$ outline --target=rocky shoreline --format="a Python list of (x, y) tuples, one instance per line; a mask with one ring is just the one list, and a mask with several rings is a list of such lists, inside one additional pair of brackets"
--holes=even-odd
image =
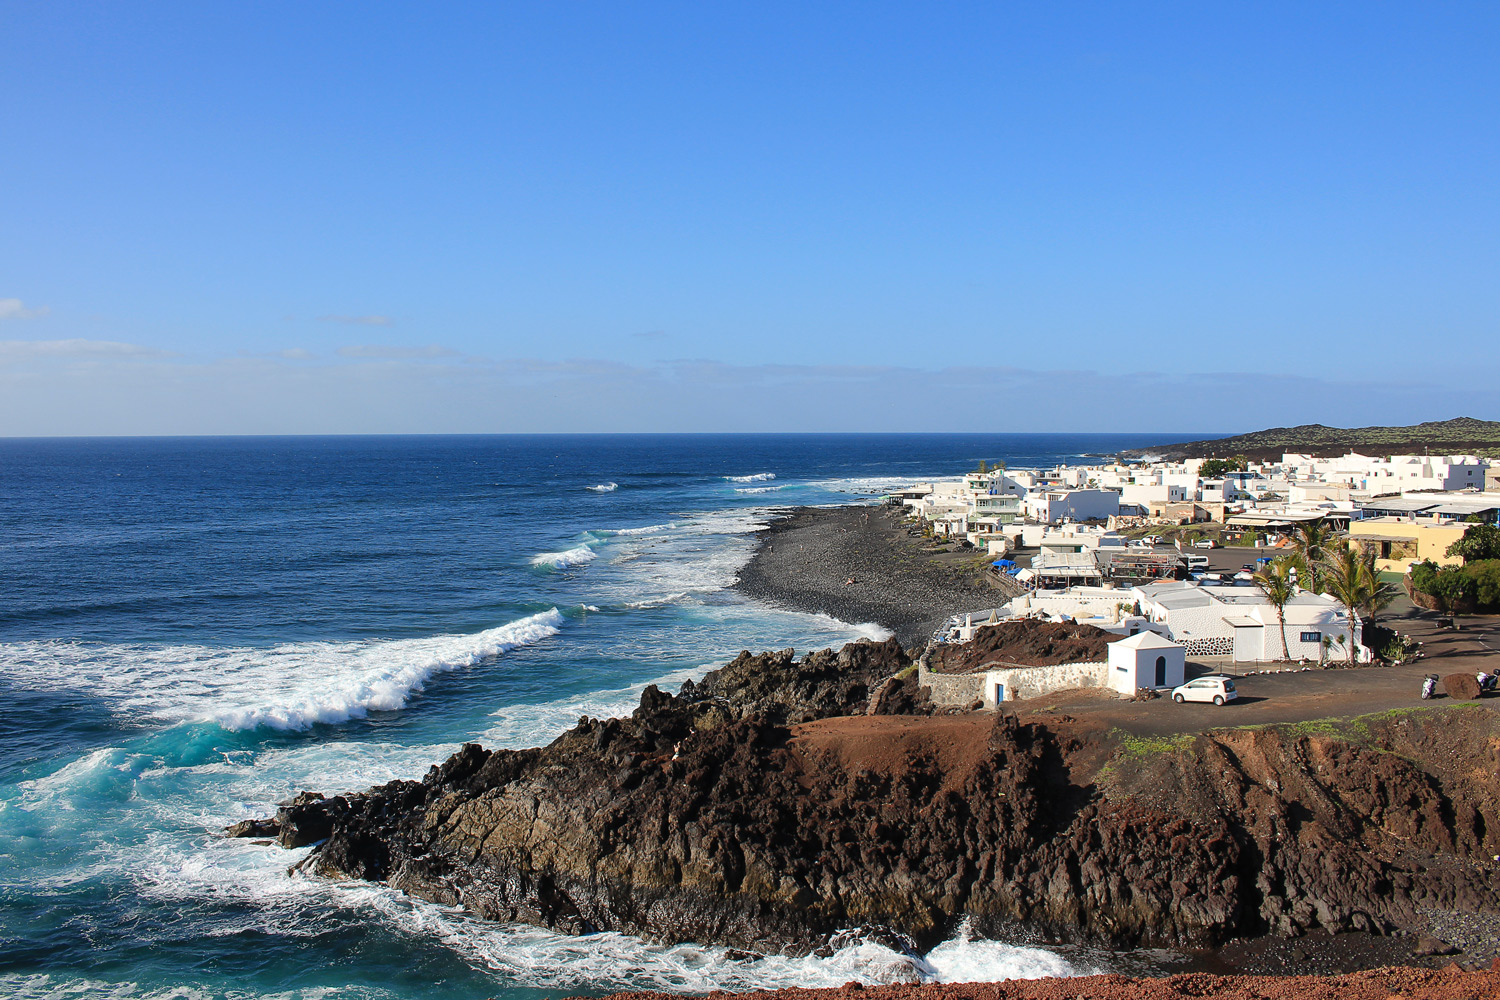
[(1184, 739), (1125, 742), (1118, 733), (1063, 716), (1042, 722), (984, 713), (932, 716), (915, 688), (907, 652), (890, 640), (852, 643), (839, 652), (746, 654), (672, 696), (649, 687), (630, 719), (584, 720), (546, 748), (495, 752), (470, 744), (423, 778), (330, 797), (305, 792), (268, 819), (239, 824), (230, 835), (275, 838), (284, 848), (317, 845), (302, 865), (319, 876), (382, 881), (422, 899), (463, 907), (482, 918), (533, 923), (572, 933), (617, 930), (665, 942), (693, 941), (759, 952), (804, 953), (828, 947), (855, 932), (919, 955), (966, 923), (981, 937), (1105, 947), (1215, 948), (1234, 938), (1293, 937), (1322, 932), (1393, 943), (1401, 954), (1449, 918), (1465, 916), (1493, 928), (1500, 913), (1494, 854), (1500, 854), (1500, 781), (1494, 759), (1500, 720), (1490, 712), (1404, 713), (1351, 730), (1278, 728), (1208, 732)]
[(760, 532), (754, 556), (740, 572), (736, 589), (750, 597), (797, 610), (826, 614), (851, 623), (872, 622), (890, 630), (905, 647), (921, 650), (933, 633), (951, 614), (998, 606), (1014, 595), (989, 584), (981, 570), (984, 561), (978, 552), (937, 552), (904, 529), (900, 510), (886, 505), (826, 508), (795, 508)]

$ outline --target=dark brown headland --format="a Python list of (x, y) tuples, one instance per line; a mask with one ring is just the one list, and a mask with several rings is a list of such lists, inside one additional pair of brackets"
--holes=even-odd
[(1464, 417), (1405, 426), (1373, 426), (1357, 428), (1340, 428), (1317, 424), (1273, 428), (1229, 437), (1180, 443), (1122, 452), (1121, 458), (1154, 457), (1172, 462), (1191, 458), (1220, 458), (1241, 457), (1254, 462), (1278, 461), (1285, 452), (1308, 454), (1318, 457), (1335, 457), (1352, 451), (1379, 455), (1429, 452), (1433, 454), (1500, 454), (1500, 422)]

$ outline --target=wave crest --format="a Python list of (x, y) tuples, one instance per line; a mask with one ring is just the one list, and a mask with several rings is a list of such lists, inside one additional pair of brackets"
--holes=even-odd
[(300, 731), (318, 723), (340, 723), (365, 716), (371, 711), (396, 711), (435, 674), (474, 665), (558, 633), (563, 618), (555, 608), (479, 633), (381, 641), (289, 643), (270, 647), (135, 646), (53, 642), (25, 642), (0, 646), (0, 671), (11, 683), (38, 690), (79, 689), (112, 701), (121, 714), (173, 722), (207, 722), (229, 730), (268, 728)]
[(724, 479), (730, 482), (753, 482), (768, 481), (776, 479), (776, 474), (772, 472), (761, 473), (739, 476), (725, 476)]
[(612, 492), (618, 489), (618, 483), (611, 481), (595, 485), (585, 487), (587, 490), (600, 493)]
[(594, 560), (597, 556), (593, 549), (584, 544), (574, 548), (557, 552), (541, 553), (531, 559), (530, 564), (535, 567), (550, 567), (554, 569), (565, 569), (585, 564)]

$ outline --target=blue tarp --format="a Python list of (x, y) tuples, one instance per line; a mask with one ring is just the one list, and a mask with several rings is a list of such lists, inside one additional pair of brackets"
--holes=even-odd
[(1001, 558), (1003, 559), (998, 559), (992, 562), (992, 566), (1003, 567), (1015, 567), (1017, 564), (1013, 561)]

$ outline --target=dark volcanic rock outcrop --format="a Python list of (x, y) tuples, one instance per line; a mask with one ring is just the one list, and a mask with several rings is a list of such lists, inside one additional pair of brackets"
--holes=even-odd
[(1015, 664), (1027, 666), (1040, 666), (1101, 661), (1107, 659), (1109, 643), (1125, 637), (1090, 625), (1026, 620), (1013, 620), (979, 627), (970, 642), (935, 645), (927, 652), (928, 668), (939, 673), (966, 673), (994, 664)]
[(792, 649), (756, 655), (744, 652), (724, 667), (707, 673), (701, 682), (685, 681), (679, 696), (688, 701), (719, 700), (736, 715), (760, 713), (770, 722), (789, 725), (826, 717), (864, 714), (871, 709), (872, 695), (882, 683), (908, 667), (912, 662), (895, 638), (879, 642), (854, 642), (837, 651), (827, 649), (811, 653), (798, 662)]
[(304, 863), (319, 875), (381, 880), (423, 899), (464, 906), (483, 917), (530, 922), (575, 932), (609, 928), (672, 941), (716, 942), (760, 950), (807, 950), (842, 928), (883, 924), (927, 946), (948, 935), (966, 915), (980, 934), (1022, 934), (1123, 945), (1212, 944), (1240, 934), (1417, 927), (1428, 909), (1500, 913), (1492, 854), (1500, 853), (1500, 782), (1495, 779), (1500, 726), (1488, 712), (1452, 711), (1364, 726), (1355, 736), (1238, 730), (1121, 748), (1110, 736), (1064, 719), (1029, 725), (1009, 716), (856, 715), (891, 691), (875, 675), (906, 660), (891, 644), (863, 643), (796, 662), (782, 654), (741, 658), (676, 698), (649, 687), (630, 719), (584, 720), (545, 749), (492, 752), (470, 744), (423, 778), (330, 798), (304, 794), (286, 805), (271, 824), (284, 846), (324, 841)]

